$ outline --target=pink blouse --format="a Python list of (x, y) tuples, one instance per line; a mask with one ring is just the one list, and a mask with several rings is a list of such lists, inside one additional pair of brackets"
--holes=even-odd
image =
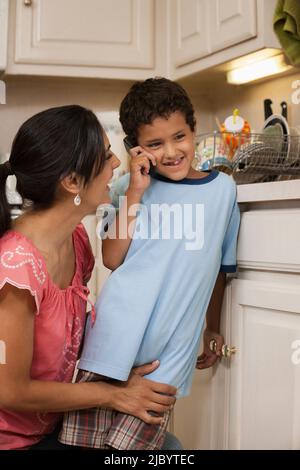
[[(89, 293), (86, 284), (90, 278), (94, 265), (94, 259), (86, 231), (81, 223), (72, 234), (76, 260), (76, 269), (71, 285), (63, 290), (54, 284), (49, 275), (44, 258), (32, 242), (20, 233), (13, 231), (8, 231), (0, 240), (0, 289), (7, 283), (19, 288), (28, 290), (35, 299), (36, 308), (33, 356), (31, 368), (31, 378), (37, 380), (65, 382), (71, 382), (75, 369), (85, 325), (87, 297)], [(37, 443), (47, 434), (52, 432), (62, 415), (61, 413), (25, 413), (0, 410), (0, 449), (5, 450), (21, 448)], [(0, 368), (8, 366), (0, 363)]]

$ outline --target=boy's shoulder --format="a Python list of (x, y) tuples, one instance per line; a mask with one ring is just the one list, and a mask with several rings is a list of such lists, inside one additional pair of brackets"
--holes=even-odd
[(221, 171), (219, 171), (215, 170), (218, 172), (218, 176), (216, 179), (216, 181), (223, 182), (221, 183), (232, 187), (236, 187), (236, 184), (232, 176), (225, 173)]
[(232, 176), (227, 174), (223, 172), (218, 172), (218, 176), (215, 180), (216, 184), (223, 190), (227, 190), (228, 192), (232, 192), (235, 196), (237, 189), (236, 184)]

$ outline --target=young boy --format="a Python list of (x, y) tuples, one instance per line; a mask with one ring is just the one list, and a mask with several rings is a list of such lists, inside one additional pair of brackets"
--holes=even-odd
[[(239, 225), (239, 212), (236, 200), (236, 187), (231, 177), (216, 171), (200, 172), (193, 169), (195, 120), (193, 107), (184, 89), (176, 83), (163, 78), (154, 78), (134, 85), (121, 103), (120, 120), (129, 140), (133, 145), (130, 175), (122, 176), (112, 190), (113, 204), (119, 206), (119, 197), (126, 195), (126, 200), (121, 199), (118, 215), (110, 226), (103, 241), (103, 263), (114, 272), (107, 281), (96, 304), (97, 320), (93, 327), (87, 326), (84, 348), (79, 366), (83, 380), (95, 380), (99, 375), (126, 382), (132, 366), (159, 360), (161, 365), (147, 377), (152, 380), (168, 383), (178, 387), (178, 398), (189, 394), (195, 365), (200, 369), (212, 366), (221, 354), (223, 339), (219, 332), (220, 316), (226, 273), (236, 271), (236, 244)], [(131, 416), (101, 409), (70, 413), (65, 419), (61, 439), (64, 443), (89, 447), (152, 450), (161, 448), (169, 416), (168, 410), (158, 405), (156, 412), (164, 417), (159, 425), (149, 425)], [(200, 337), (206, 315), (206, 329), (204, 333), (204, 353), (197, 359)], [(215, 353), (209, 347), (211, 340), (215, 340), (217, 345)]]

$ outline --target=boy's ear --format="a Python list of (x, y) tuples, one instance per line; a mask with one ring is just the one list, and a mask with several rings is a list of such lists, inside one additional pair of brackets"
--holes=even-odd
[(60, 182), (63, 189), (68, 192), (74, 194), (74, 195), (79, 193), (83, 186), (83, 185), (82, 177), (78, 175), (78, 174), (74, 172), (64, 177)]

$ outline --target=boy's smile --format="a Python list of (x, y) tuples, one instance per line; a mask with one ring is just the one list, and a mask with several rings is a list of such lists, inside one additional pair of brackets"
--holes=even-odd
[(151, 124), (145, 124), (140, 126), (138, 136), (138, 142), (144, 149), (152, 154), (156, 159), (156, 165), (155, 170), (160, 174), (168, 178), (178, 181), (187, 177), (192, 178), (197, 178), (201, 177), (201, 173), (193, 169), (191, 165), (194, 158), (194, 134), (186, 122), (185, 117), (180, 111), (172, 112), (168, 118), (159, 117), (155, 118)]

